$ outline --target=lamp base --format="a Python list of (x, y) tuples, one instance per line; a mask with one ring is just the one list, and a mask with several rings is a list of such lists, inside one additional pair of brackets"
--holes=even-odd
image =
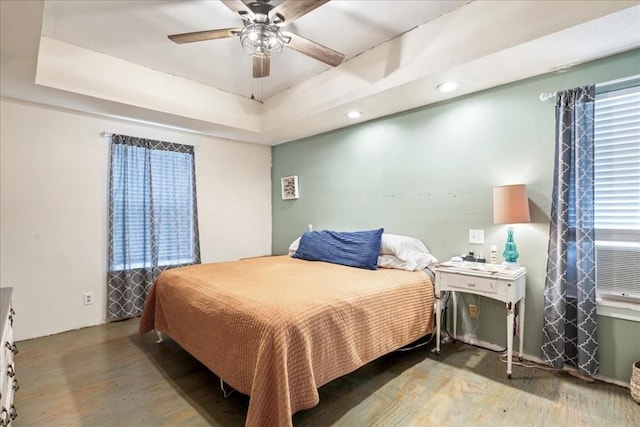
[(514, 237), (514, 232), (513, 227), (508, 227), (507, 231), (508, 235), (507, 240), (505, 244), (505, 249), (503, 253), (504, 260), (504, 264), (510, 264), (517, 265), (517, 261), (519, 256), (516, 245)]

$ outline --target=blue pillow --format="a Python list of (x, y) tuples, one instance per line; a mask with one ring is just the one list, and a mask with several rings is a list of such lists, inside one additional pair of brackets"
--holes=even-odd
[(317, 231), (305, 232), (301, 237), (299, 246), (293, 257), (313, 261), (322, 261), (365, 269), (376, 270), (378, 257), (381, 245), (381, 239), (384, 229), (353, 232)]

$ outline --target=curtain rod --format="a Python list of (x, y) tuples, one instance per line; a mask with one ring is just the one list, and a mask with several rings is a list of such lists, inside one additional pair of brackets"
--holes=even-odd
[[(103, 131), (101, 133), (100, 131), (100, 136), (104, 138), (110, 138), (113, 136), (113, 132)], [(193, 146), (195, 151), (199, 151), (200, 150), (200, 146), (199, 145), (185, 144), (187, 145), (191, 145)]]
[[(600, 88), (618, 84), (637, 79), (640, 79), (640, 74), (635, 74), (637, 75), (633, 75), (596, 84), (595, 87)], [(543, 102), (556, 96), (557, 92), (542, 92), (539, 96), (540, 101)]]

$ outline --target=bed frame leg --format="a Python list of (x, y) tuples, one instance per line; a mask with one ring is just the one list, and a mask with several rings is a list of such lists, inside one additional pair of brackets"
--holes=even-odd
[(155, 333), (157, 334), (158, 340), (154, 342), (157, 344), (159, 344), (163, 342), (162, 332), (156, 330)]

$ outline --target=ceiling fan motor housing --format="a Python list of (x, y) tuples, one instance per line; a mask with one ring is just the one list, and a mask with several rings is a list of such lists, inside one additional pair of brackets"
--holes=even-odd
[(254, 15), (253, 22), (260, 23), (269, 23), (269, 13), (274, 7), (266, 1), (258, 1), (247, 4), (247, 7), (252, 11)]

